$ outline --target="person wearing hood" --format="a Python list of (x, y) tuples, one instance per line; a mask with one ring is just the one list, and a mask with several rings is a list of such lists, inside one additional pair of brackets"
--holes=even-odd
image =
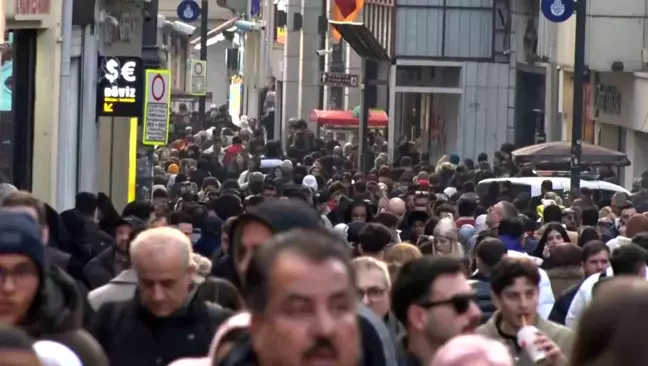
[(289, 184), (293, 182), (293, 169), (294, 171), (293, 163), (289, 160), (284, 160), (279, 167), (280, 167), (282, 173), (280, 177), (275, 178), (274, 182), (277, 187), (281, 187), (284, 185)]
[[(253, 249), (258, 247), (265, 243), (275, 235), (294, 229), (315, 230), (322, 230), (321, 221), (317, 212), (306, 204), (297, 200), (278, 200), (274, 201), (266, 201), (249, 212), (240, 216), (231, 227), (228, 235), (230, 239), (230, 255), (239, 276), (247, 272), (253, 256)], [(362, 365), (372, 366), (393, 365), (397, 364), (395, 349), (389, 332), (383, 322), (364, 306), (359, 305), (357, 309), (361, 332), (362, 341)], [(235, 344), (222, 365), (234, 365), (254, 357), (254, 351), (251, 346), (251, 340), (245, 338)]]
[(89, 245), (93, 257), (109, 247), (113, 244), (113, 238), (107, 233), (101, 230), (96, 220), (98, 202), (98, 198), (94, 193), (86, 192), (81, 192), (76, 195), (75, 202), (75, 208), (62, 213), (62, 216), (66, 214), (75, 214), (83, 220), (84, 230), (86, 236), (85, 240)]
[(141, 232), (146, 228), (146, 224), (138, 218), (131, 216), (121, 218), (117, 225), (115, 236), (115, 244), (102, 252), (85, 266), (84, 271), (85, 279), (90, 289), (95, 289), (108, 283), (116, 276), (129, 267), (128, 249), (131, 241), (133, 232)]
[(120, 302), (112, 302), (104, 304), (97, 313), (95, 322), (91, 327), (91, 332), (106, 352), (111, 365), (130, 366), (155, 365), (166, 365), (180, 358), (202, 356), (207, 354), (212, 338), (221, 324), (230, 316), (231, 312), (220, 307), (200, 300), (195, 293), (195, 280), (196, 268), (192, 260), (192, 249), (190, 240), (176, 229), (164, 227), (147, 230), (136, 237), (129, 250), (132, 264), (138, 279), (138, 286), (133, 299)]
[(194, 252), (204, 257), (211, 258), (216, 251), (220, 248), (221, 241), (222, 221), (217, 217), (209, 216), (204, 219), (201, 231), (201, 235), (200, 237), (194, 246)]
[[(531, 256), (526, 253), (523, 242), (524, 236), (524, 228), (520, 219), (516, 217), (502, 219), (498, 227), (499, 240), (507, 247), (507, 257), (522, 257), (531, 260), (539, 267), (543, 264), (543, 259)], [(544, 319), (548, 319), (554, 304), (555, 300), (550, 280), (547, 273), (543, 269), (539, 268), (540, 280), (539, 289), (538, 312)]]
[[(5, 305), (0, 307), (0, 325), (19, 327), (36, 340), (53, 340), (69, 346), (72, 344), (89, 349), (101, 350), (94, 340), (86, 334), (82, 327), (83, 300), (72, 278), (57, 266), (47, 266), (42, 234), (37, 222), (26, 213), (0, 210), (0, 271), (3, 275), (0, 285), (0, 302)], [(102, 355), (96, 355), (98, 359)]]

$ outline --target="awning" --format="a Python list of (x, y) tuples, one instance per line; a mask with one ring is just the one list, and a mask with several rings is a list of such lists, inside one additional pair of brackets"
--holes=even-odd
[[(310, 118), (312, 122), (316, 122), (321, 125), (338, 126), (359, 126), (359, 119), (354, 116), (353, 111), (331, 110), (313, 110), (311, 113)], [(369, 127), (380, 128), (386, 128), (388, 124), (388, 117), (385, 111), (379, 110), (369, 110), (369, 121), (368, 123)]]
[[(233, 26), (236, 21), (240, 19), (241, 18), (237, 16), (227, 20), (218, 26), (212, 29), (207, 32), (207, 36), (208, 40), (211, 38), (220, 34), (224, 31)], [(197, 37), (190, 41), (190, 44), (195, 46), (200, 44), (201, 37)]]
[(356, 52), (361, 57), (377, 61), (389, 61), (391, 58), (385, 49), (366, 26), (362, 23), (333, 21), (329, 21), (335, 30), (339, 32), (342, 37)]

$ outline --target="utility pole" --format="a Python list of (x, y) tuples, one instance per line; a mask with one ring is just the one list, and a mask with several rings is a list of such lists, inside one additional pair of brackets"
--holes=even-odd
[(367, 172), (370, 167), (366, 166), (367, 158), (365, 155), (368, 151), (367, 146), (368, 127), (369, 117), (369, 111), (368, 100), (370, 83), (368, 79), (368, 62), (370, 62), (366, 57), (362, 57), (362, 72), (363, 76), (362, 80), (364, 85), (362, 91), (361, 98), (359, 123), (360, 121), (358, 140), (358, 149), (357, 153), (358, 159), (358, 171)]
[(577, 0), (574, 4), (576, 15), (575, 46), (574, 69), (573, 108), (572, 134), (571, 149), (571, 185), (570, 189), (572, 197), (575, 199), (580, 188), (581, 168), (582, 129), (584, 101), (583, 95), (585, 71), (585, 53), (586, 31), (586, 15), (587, 4), (586, 0)]
[[(205, 61), (207, 60), (207, 44), (208, 22), (209, 2), (206, 0), (201, 0), (201, 11), (200, 13), (201, 19), (200, 56), (200, 60)], [(199, 96), (199, 117), (201, 121), (204, 121), (206, 109), (206, 96)]]

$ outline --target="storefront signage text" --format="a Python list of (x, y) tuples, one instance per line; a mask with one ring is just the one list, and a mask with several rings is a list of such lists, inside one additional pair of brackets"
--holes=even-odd
[(598, 84), (596, 88), (595, 104), (595, 108), (604, 113), (611, 114), (621, 114), (621, 109), (622, 95), (616, 86), (606, 85), (602, 84)]
[(142, 112), (143, 104), (143, 92), (142, 63), (140, 58), (132, 57), (109, 56), (100, 58), (99, 80), (97, 87), (97, 116), (127, 117), (138, 117)]

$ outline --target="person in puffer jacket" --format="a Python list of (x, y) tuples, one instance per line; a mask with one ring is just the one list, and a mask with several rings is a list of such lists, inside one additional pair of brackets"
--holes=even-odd
[(484, 324), (492, 315), (497, 310), (491, 299), (491, 288), (489, 275), (491, 270), (507, 253), (506, 246), (499, 240), (495, 238), (486, 238), (479, 243), (475, 251), (476, 263), (477, 269), (471, 277), (470, 282), (476, 293), (476, 301), (482, 313), (481, 323)]

